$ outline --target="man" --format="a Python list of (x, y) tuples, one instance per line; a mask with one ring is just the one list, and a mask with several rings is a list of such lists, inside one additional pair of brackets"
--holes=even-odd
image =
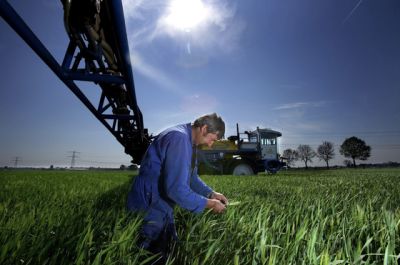
[(205, 144), (211, 147), (215, 141), (222, 138), (225, 132), (225, 125), (222, 119), (216, 113), (200, 117), (192, 124), (177, 125), (162, 132), (156, 137), (147, 150), (142, 161), (139, 174), (135, 179), (128, 197), (127, 206), (129, 211), (144, 211), (144, 221), (141, 232), (140, 247), (155, 253), (161, 253), (165, 258), (167, 254), (169, 242), (173, 239), (177, 239), (174, 222), (173, 207), (177, 205), (194, 213), (200, 213), (206, 208), (211, 209), (215, 213), (222, 213), (229, 202), (224, 195), (214, 191), (209, 187), (197, 176), (196, 146)]

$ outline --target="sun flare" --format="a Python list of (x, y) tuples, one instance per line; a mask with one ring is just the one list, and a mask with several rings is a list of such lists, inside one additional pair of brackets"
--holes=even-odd
[(164, 21), (169, 27), (180, 30), (189, 32), (199, 26), (210, 18), (211, 14), (211, 9), (204, 4), (201, 0), (171, 0), (167, 8), (166, 16)]

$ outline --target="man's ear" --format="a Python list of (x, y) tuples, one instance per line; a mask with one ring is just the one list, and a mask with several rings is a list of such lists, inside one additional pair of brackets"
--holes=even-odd
[(208, 125), (203, 125), (200, 130), (201, 130), (201, 134), (204, 135), (206, 135), (208, 131)]

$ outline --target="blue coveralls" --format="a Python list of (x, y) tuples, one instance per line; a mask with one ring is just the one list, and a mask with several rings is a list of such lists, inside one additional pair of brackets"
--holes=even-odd
[(135, 179), (128, 197), (127, 204), (128, 210), (135, 211), (143, 211), (145, 214), (144, 221), (141, 232), (143, 236), (151, 241), (157, 240), (164, 229), (170, 227), (175, 238), (176, 234), (174, 223), (173, 208), (175, 204), (194, 213), (199, 213), (203, 211), (207, 202), (207, 198), (212, 194), (212, 189), (205, 184), (197, 175), (197, 166), (192, 166), (193, 143), (192, 142), (192, 129), (191, 124), (183, 124), (168, 129), (162, 132), (156, 137), (147, 150), (142, 161), (139, 174)]

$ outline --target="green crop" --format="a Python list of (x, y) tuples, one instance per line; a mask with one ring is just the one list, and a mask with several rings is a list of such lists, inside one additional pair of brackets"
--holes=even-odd
[[(203, 180), (216, 190), (225, 194), (232, 203), (221, 216), (208, 211), (195, 215), (177, 207), (175, 216), (179, 240), (174, 246), (167, 264), (218, 264), (307, 264), (329, 265), (342, 264), (396, 264), (400, 263), (400, 169), (339, 169), (334, 170), (282, 171), (275, 175), (241, 176), (202, 176)], [(157, 257), (137, 248), (136, 243), (141, 223), (141, 215), (125, 212), (126, 197), (134, 176), (126, 171), (30, 171), (2, 170), (0, 174), (0, 264), (151, 264)]]

